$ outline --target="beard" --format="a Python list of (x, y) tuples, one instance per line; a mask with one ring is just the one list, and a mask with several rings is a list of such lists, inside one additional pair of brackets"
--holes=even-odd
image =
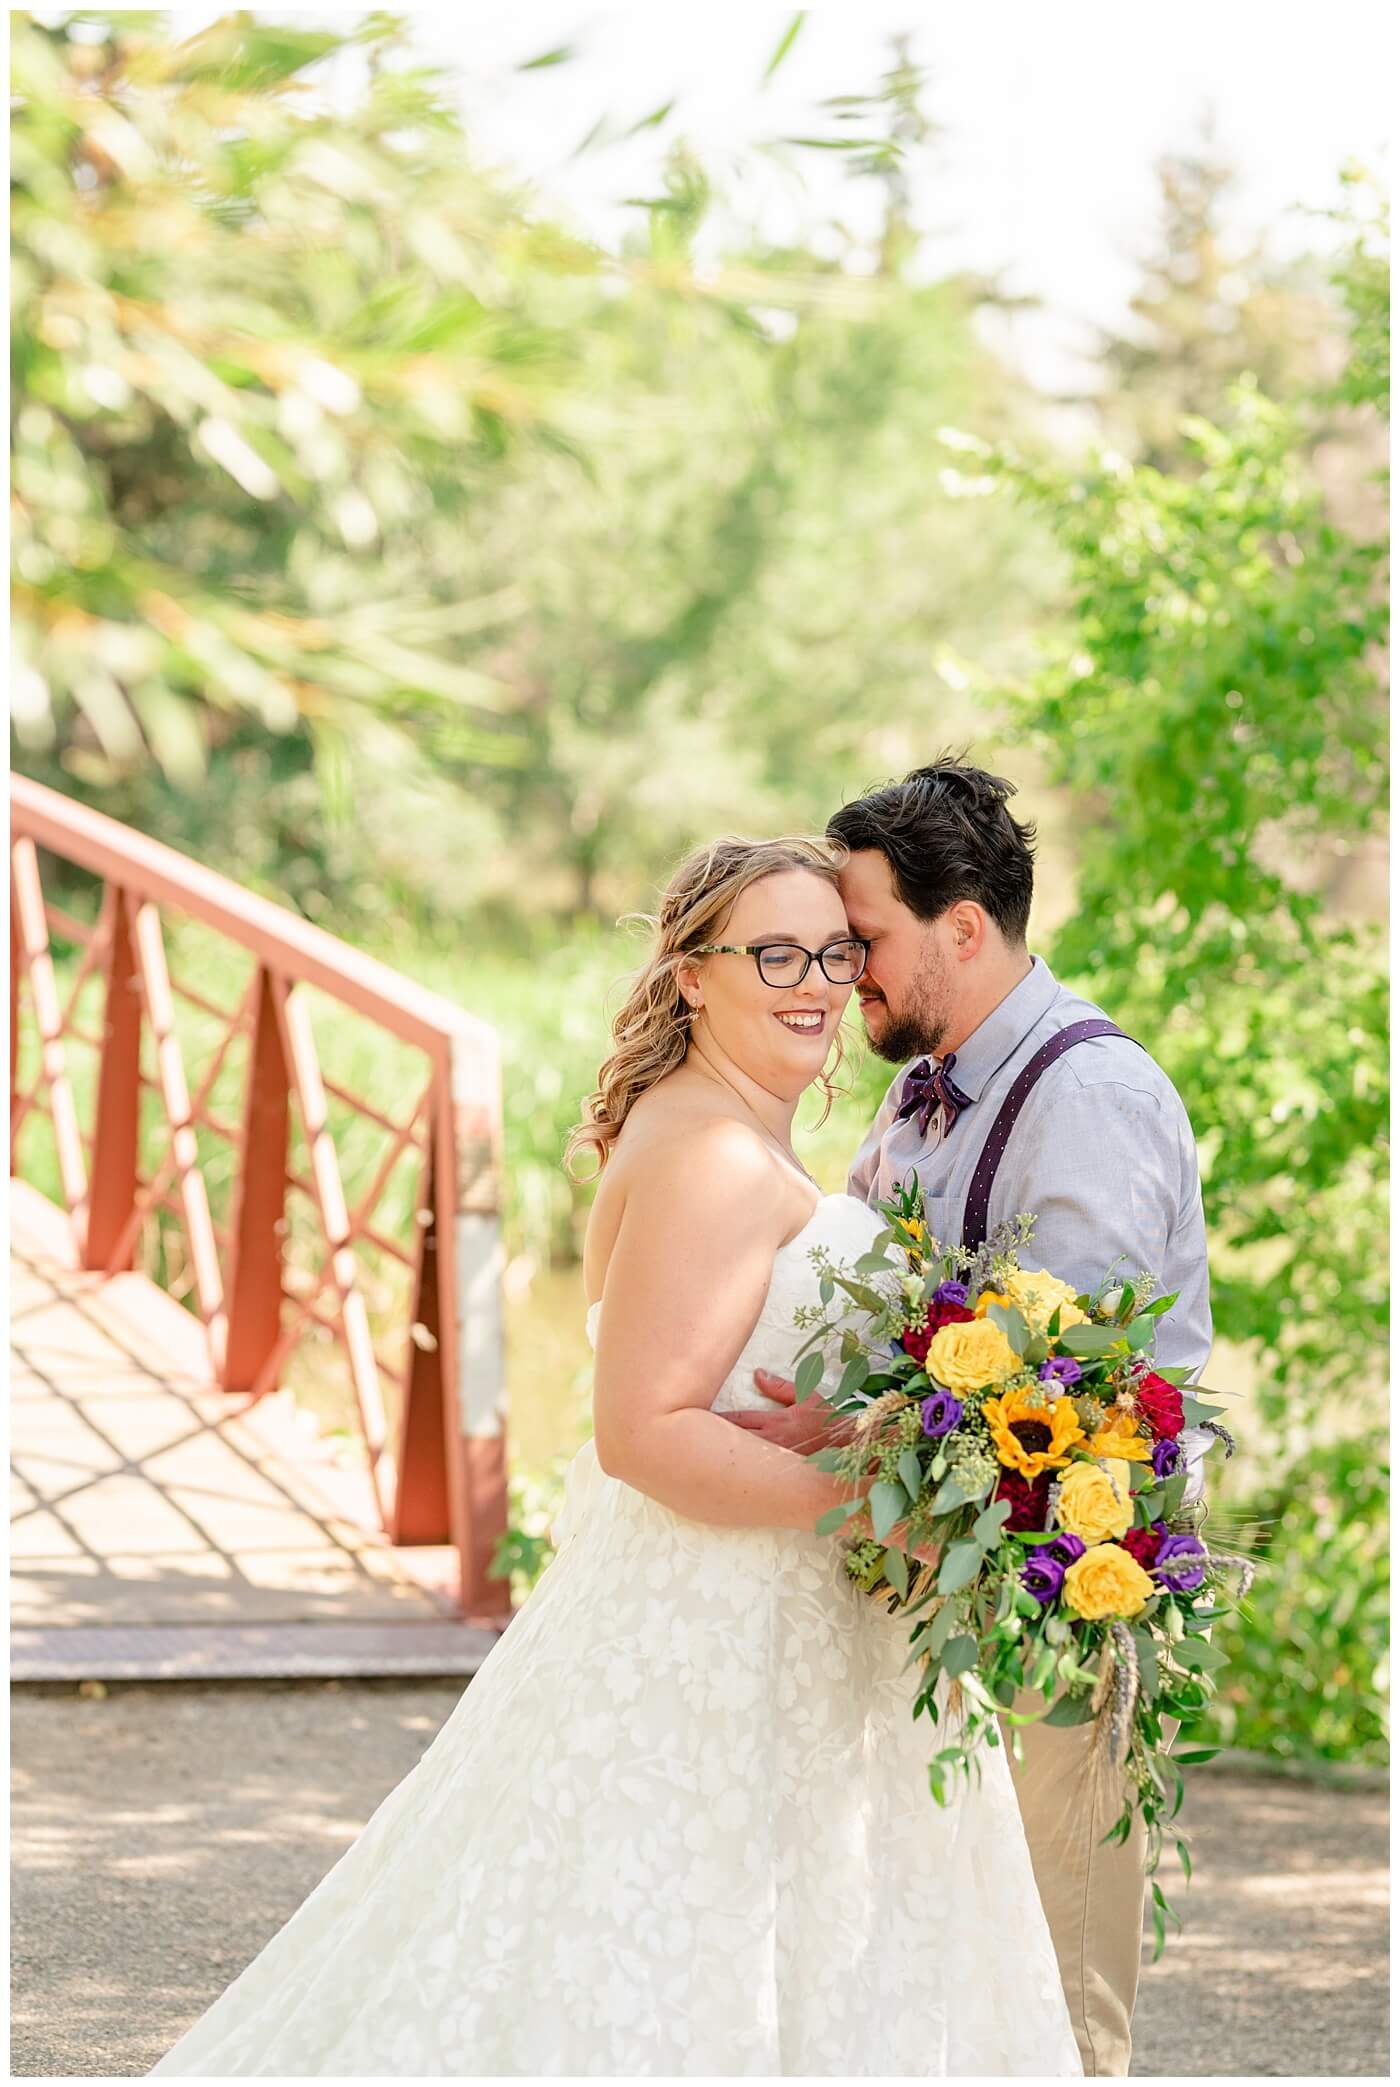
[(875, 1003), (886, 1008), (886, 1022), (878, 1039), (867, 1026), (868, 1042), (877, 1056), (893, 1064), (901, 1064), (910, 1059), (939, 1052), (950, 1025), (951, 981), (946, 967), (932, 951), (929, 960), (912, 981), (905, 1006), (897, 1011), (882, 994)]

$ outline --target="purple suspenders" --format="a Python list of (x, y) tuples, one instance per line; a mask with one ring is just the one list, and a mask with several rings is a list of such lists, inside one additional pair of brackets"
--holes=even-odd
[(1043, 1072), (1070, 1048), (1084, 1040), (1105, 1036), (1126, 1036), (1114, 1023), (1106, 1018), (1086, 1018), (1059, 1031), (1040, 1047), (1017, 1075), (996, 1117), (975, 1168), (966, 1201), (962, 1245), (975, 1252), (985, 1241), (991, 1193), (998, 1166), (1026, 1100)]

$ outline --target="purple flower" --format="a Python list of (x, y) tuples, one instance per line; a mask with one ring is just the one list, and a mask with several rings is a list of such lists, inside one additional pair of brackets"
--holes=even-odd
[(941, 1283), (933, 1295), (932, 1304), (953, 1304), (966, 1307), (968, 1299), (967, 1285), (960, 1281), (950, 1279)]
[(1165, 1587), (1176, 1593), (1195, 1592), (1204, 1584), (1208, 1554), (1203, 1544), (1194, 1534), (1183, 1532), (1164, 1536), (1157, 1557), (1155, 1573)]
[(1067, 1568), (1060, 1560), (1050, 1555), (1048, 1548), (1037, 1552), (1026, 1561), (1021, 1574), (1022, 1584), (1035, 1600), (1044, 1606), (1059, 1598)]
[(1066, 1532), (1058, 1535), (1040, 1550), (1040, 1555), (1056, 1558), (1065, 1569), (1084, 1554), (1086, 1547), (1084, 1540), (1077, 1536)]
[(1085, 1545), (1077, 1536), (1064, 1534), (1035, 1549), (1025, 1563), (1021, 1576), (1022, 1584), (1035, 1600), (1046, 1606), (1059, 1597), (1067, 1568), (1084, 1553)]
[(1071, 1357), (1054, 1357), (1041, 1364), (1038, 1374), (1041, 1380), (1067, 1387), (1079, 1381), (1082, 1375), (1080, 1364)]
[(939, 1389), (923, 1401), (921, 1408), (921, 1422), (924, 1435), (931, 1438), (941, 1437), (956, 1428), (962, 1419), (964, 1410), (963, 1403), (947, 1390)]
[(1159, 1480), (1172, 1476), (1181, 1466), (1183, 1460), (1179, 1442), (1163, 1438), (1154, 1445), (1151, 1460), (1154, 1473)]

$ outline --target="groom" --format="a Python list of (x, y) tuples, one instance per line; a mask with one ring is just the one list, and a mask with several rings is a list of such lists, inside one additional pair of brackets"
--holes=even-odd
[[(1056, 979), (1027, 948), (1035, 831), (1007, 811), (1008, 782), (947, 758), (842, 807), (827, 830), (849, 853), (840, 886), (852, 932), (871, 943), (867, 968), (856, 990), (873, 1050), (905, 1069), (895, 1077), (850, 1171), (849, 1190), (873, 1204), (917, 1170), (936, 1237), (975, 1246), (1001, 1221), (1024, 1211), (1036, 1213), (1034, 1260), (1087, 1290), (1114, 1264), (1125, 1278), (1142, 1268), (1179, 1300), (1158, 1323), (1158, 1361), (1199, 1372), (1212, 1346), (1204, 1222), (1194, 1139), (1181, 1099), (1149, 1053)], [(1023, 1727), (1025, 1760), (1016, 1773), (1024, 1825), (1086, 2075), (1128, 2074), (1145, 1889), (1140, 1824), (1126, 1846), (1100, 1844), (1120, 1807), (1112, 1792), (1095, 1798), (1083, 1765), (1090, 1727)], [(806, 1452), (820, 1445), (824, 1409), (798, 1405), (787, 1381), (759, 1372), (757, 1382), (780, 1410), (728, 1416), (779, 1444)], [(1187, 1434), (1194, 1495), (1209, 1436)]]

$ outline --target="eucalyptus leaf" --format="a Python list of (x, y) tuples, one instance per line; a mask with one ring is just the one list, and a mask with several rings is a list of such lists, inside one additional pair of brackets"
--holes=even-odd
[(896, 1548), (891, 1547), (886, 1549), (884, 1556), (884, 1572), (886, 1580), (895, 1589), (902, 1599), (907, 1597), (909, 1586), (908, 1562), (904, 1553)]
[(902, 1486), (885, 1480), (879, 1480), (870, 1488), (869, 1501), (872, 1528), (875, 1539), (882, 1542), (907, 1511), (909, 1501)]
[(1016, 1307), (993, 1304), (987, 1307), (987, 1318), (1002, 1331), (1018, 1357), (1023, 1357), (1031, 1337), (1029, 1325), (1024, 1315)]
[(836, 1395), (839, 1402), (847, 1399), (863, 1386), (870, 1373), (869, 1359), (862, 1353), (858, 1353), (848, 1361), (841, 1377)]
[(1118, 1328), (1088, 1323), (1074, 1325), (1059, 1335), (1059, 1346), (1076, 1358), (1095, 1358), (1108, 1354), (1124, 1337)]
[(939, 1658), (957, 1619), (957, 1606), (950, 1601), (945, 1601), (928, 1626), (925, 1647), (931, 1658)]
[(945, 1594), (958, 1591), (972, 1581), (981, 1567), (983, 1555), (982, 1548), (976, 1541), (964, 1539), (951, 1545), (943, 1555), (939, 1568), (937, 1583), (939, 1591)]
[(798, 1401), (803, 1401), (813, 1393), (821, 1383), (824, 1373), (824, 1359), (820, 1353), (813, 1353), (805, 1356), (798, 1365), (795, 1376), (795, 1387)]
[(1171, 1647), (1172, 1657), (1178, 1664), (1191, 1670), (1212, 1669), (1227, 1664), (1229, 1655), (1223, 1648), (1204, 1639), (1187, 1636)]
[(978, 1516), (973, 1526), (972, 1537), (985, 1548), (990, 1548), (997, 1542), (1003, 1526), (1011, 1512), (1011, 1503), (1006, 1500), (993, 1500)]
[(815, 1533), (822, 1535), (834, 1533), (842, 1527), (848, 1519), (864, 1505), (864, 1500), (854, 1499), (840, 1504), (825, 1512), (815, 1523)]
[(1093, 1715), (1090, 1695), (1086, 1693), (1080, 1696), (1064, 1695), (1057, 1699), (1043, 1721), (1047, 1725), (1058, 1727), (1078, 1725), (1089, 1721)]
[(968, 1503), (977, 1496), (965, 1486), (956, 1474), (952, 1474), (943, 1481), (934, 1497), (929, 1512), (935, 1516), (947, 1514)]
[(917, 1453), (912, 1447), (902, 1452), (897, 1464), (897, 1472), (912, 1501), (916, 1500), (922, 1488), (923, 1480), (922, 1468)]

